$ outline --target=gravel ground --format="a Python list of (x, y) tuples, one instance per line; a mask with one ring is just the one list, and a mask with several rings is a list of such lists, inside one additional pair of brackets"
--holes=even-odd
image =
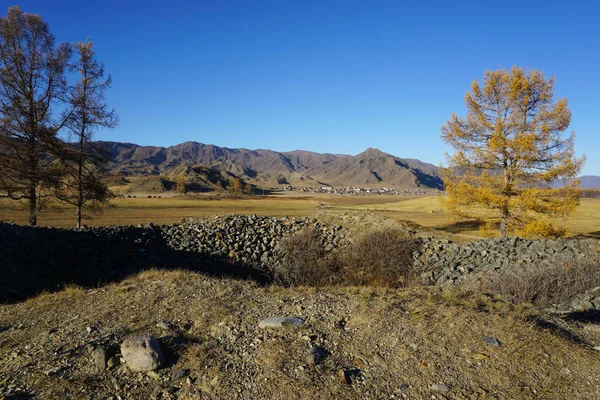
[[(600, 359), (593, 347), (600, 338), (596, 324), (560, 320), (540, 322), (541, 316), (532, 308), (510, 305), (496, 298), (430, 287), (400, 290), (369, 288), (286, 288), (259, 285), (253, 282), (210, 277), (191, 271), (150, 271), (101, 288), (85, 289), (70, 287), (58, 293), (45, 294), (21, 303), (0, 306), (0, 398), (15, 399), (383, 399), (395, 398), (430, 399), (594, 399), (600, 398)], [(113, 363), (119, 362), (118, 345), (131, 335), (149, 335), (158, 339), (165, 356), (165, 364), (155, 372), (133, 373), (123, 364), (99, 370), (88, 352), (91, 345), (102, 345), (117, 351)], [(257, 327), (262, 319), (277, 316), (300, 317), (306, 322), (301, 326), (267, 330)]]

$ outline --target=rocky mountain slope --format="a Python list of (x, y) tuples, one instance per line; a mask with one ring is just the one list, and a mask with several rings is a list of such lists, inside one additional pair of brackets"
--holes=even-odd
[(402, 159), (375, 149), (369, 149), (355, 156), (327, 154), (323, 154), (299, 150), (288, 152), (279, 152), (268, 150), (233, 149), (194, 142), (187, 142), (169, 147), (140, 146), (129, 143), (107, 142), (98, 142), (110, 156), (108, 166), (111, 172), (119, 172), (128, 175), (162, 174), (183, 164), (192, 165), (199, 164), (215, 168), (247, 180), (270, 185), (283, 184), (330, 185), (339, 186), (358, 186), (412, 188), (419, 187), (442, 189), (443, 185), (437, 174), (437, 167), (414, 159)]
[[(580, 184), (580, 189), (600, 189), (600, 176), (589, 175), (579, 176)], [(562, 179), (553, 184), (554, 187), (562, 187), (565, 183)]]

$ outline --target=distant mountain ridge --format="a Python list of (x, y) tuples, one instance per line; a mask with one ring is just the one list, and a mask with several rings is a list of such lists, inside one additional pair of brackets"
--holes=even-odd
[[(580, 189), (600, 189), (600, 176), (584, 175), (577, 178), (580, 180), (580, 186), (579, 184)], [(552, 187), (561, 187), (565, 184), (564, 180), (559, 180), (554, 183)]]
[(443, 189), (443, 183), (438, 174), (436, 166), (413, 159), (403, 159), (383, 152), (377, 149), (371, 148), (355, 156), (313, 152), (300, 150), (286, 152), (258, 149), (229, 148), (195, 142), (187, 142), (169, 147), (141, 146), (131, 143), (109, 142), (97, 142), (97, 146), (102, 148), (109, 154), (108, 167), (111, 172), (119, 172), (125, 175), (155, 175), (167, 173), (182, 164), (191, 165), (203, 165), (220, 170), (259, 184), (281, 184), (382, 187)]

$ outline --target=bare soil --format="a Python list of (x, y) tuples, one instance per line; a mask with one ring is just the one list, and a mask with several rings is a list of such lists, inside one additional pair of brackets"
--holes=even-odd
[[(592, 347), (598, 339), (597, 325), (571, 320), (546, 319), (531, 307), (511, 305), (495, 297), (426, 287), (400, 290), (369, 288), (305, 288), (287, 289), (238, 280), (208, 277), (199, 273), (179, 271), (150, 271), (104, 287), (88, 289), (70, 287), (58, 293), (45, 294), (21, 303), (0, 306), (0, 398), (73, 399), (181, 399), (379, 399), (387, 398), (440, 399), (595, 399), (600, 397), (600, 356)], [(124, 364), (99, 372), (88, 353), (88, 345), (101, 343), (116, 346), (129, 335), (148, 334), (158, 337), (166, 355), (166, 365), (154, 373), (132, 373)], [(297, 316), (306, 320), (304, 327), (264, 330), (257, 328), (261, 319), (272, 316)], [(319, 366), (306, 363), (307, 349), (313, 345), (325, 349), (327, 356)], [(498, 339), (499, 347), (485, 343), (484, 336)], [(170, 331), (156, 326), (162, 321), (174, 324)]]

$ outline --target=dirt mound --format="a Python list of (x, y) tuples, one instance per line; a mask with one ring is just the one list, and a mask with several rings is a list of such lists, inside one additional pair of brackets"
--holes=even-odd
[[(99, 289), (69, 288), (60, 293), (43, 295), (24, 303), (0, 306), (0, 395), (27, 398), (73, 398), (84, 399), (117, 397), (137, 399), (225, 399), (242, 398), (265, 399), (365, 399), (386, 398), (517, 399), (549, 398), (597, 399), (600, 382), (600, 362), (595, 351), (533, 324), (539, 317), (528, 308), (517, 308), (493, 298), (430, 288), (395, 290), (363, 288), (303, 289), (262, 288), (250, 282), (211, 278), (194, 272), (151, 272)], [(150, 373), (135, 373), (119, 363), (118, 345), (135, 334), (157, 337), (166, 358), (163, 368)], [(306, 321), (303, 326), (264, 330), (257, 326), (263, 319), (275, 316), (296, 316)], [(117, 350), (110, 368), (99, 370), (88, 349), (101, 344)]]

